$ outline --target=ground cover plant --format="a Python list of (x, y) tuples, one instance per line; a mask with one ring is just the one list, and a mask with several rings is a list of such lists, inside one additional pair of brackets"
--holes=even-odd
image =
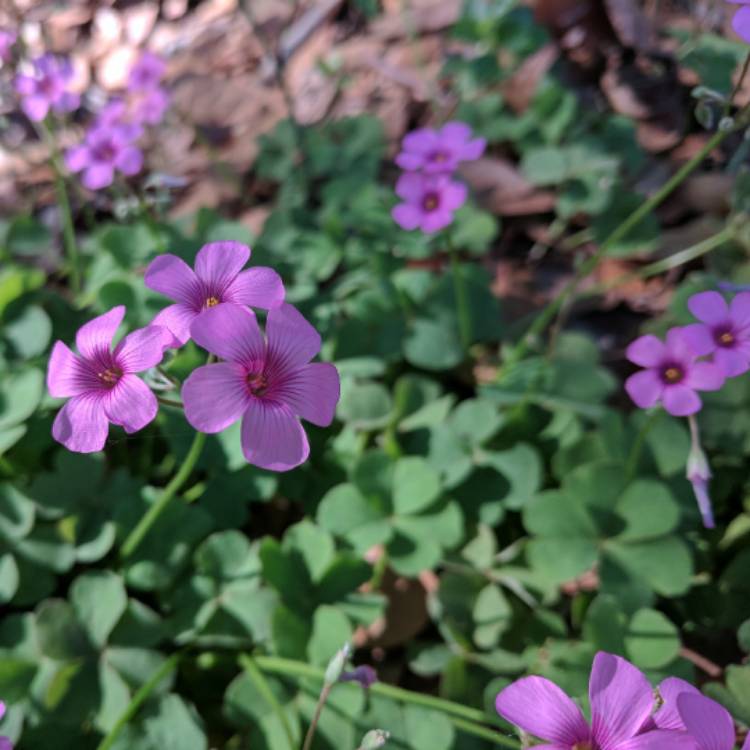
[(539, 0), (246, 2), (16, 3), (0, 8), (0, 704), (0, 750), (414, 749), (553, 748), (560, 750), (750, 750), (750, 504), (747, 469), (750, 452), (750, 1), (641, 2)]

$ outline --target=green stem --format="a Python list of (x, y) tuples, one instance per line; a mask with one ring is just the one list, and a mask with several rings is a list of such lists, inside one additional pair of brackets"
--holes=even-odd
[[(488, 718), (483, 711), (466, 706), (444, 699), (411, 691), (384, 683), (377, 682), (369, 688), (370, 693), (394, 700), (437, 710), (449, 715), (451, 719), (458, 718), (474, 724), (479, 724), (487, 722)], [(323, 683), (325, 670), (305, 663), (280, 657), (264, 656), (257, 656), (254, 661), (262, 671), (296, 677), (311, 678)], [(515, 743), (507, 746), (517, 748), (519, 744)]]
[(582, 263), (572, 278), (559, 294), (538, 315), (519, 343), (511, 352), (506, 360), (507, 364), (517, 363), (526, 354), (532, 343), (546, 328), (576, 289), (581, 280), (590, 274), (598, 265), (609, 250), (639, 224), (642, 220), (665, 200), (700, 164), (716, 147), (720, 145), (734, 128), (718, 130), (713, 136), (694, 157), (679, 169), (659, 190), (636, 209), (606, 237), (595, 253)]
[(123, 544), (121, 551), (121, 557), (125, 559), (132, 555), (135, 550), (140, 544), (158, 518), (169, 505), (192, 472), (203, 448), (207, 437), (205, 433), (197, 432), (190, 448), (178, 471), (167, 485), (158, 499), (149, 509), (136, 526), (130, 533)]
[(41, 126), (42, 135), (50, 151), (50, 160), (55, 176), (54, 182), (57, 199), (61, 211), (63, 234), (63, 240), (68, 260), (72, 292), (75, 298), (81, 291), (81, 277), (79, 256), (70, 204), (65, 183), (64, 172), (61, 165), (60, 153), (47, 121), (42, 121)]
[(448, 235), (447, 246), (449, 251), (453, 284), (460, 339), (464, 351), (468, 351), (471, 341), (472, 329), (471, 314), (464, 279), (461, 274), (461, 268), (457, 253), (449, 236)]
[(156, 396), (158, 403), (163, 405), (171, 407), (181, 409), (185, 407), (182, 402), (158, 395)]
[(290, 750), (295, 750), (296, 746), (293, 733), (283, 708), (277, 699), (264, 676), (256, 664), (254, 659), (246, 654), (239, 655), (239, 662), (245, 672), (255, 685), (261, 695), (273, 710), (280, 722), (287, 737)]
[(149, 679), (137, 691), (124, 711), (104, 738), (97, 747), (97, 750), (109, 750), (116, 740), (122, 730), (162, 680), (177, 667), (182, 654), (178, 652), (169, 657)]
[(648, 434), (654, 425), (656, 421), (662, 414), (661, 410), (656, 410), (650, 414), (641, 427), (631, 448), (626, 465), (626, 479), (629, 481), (635, 477), (639, 459)]

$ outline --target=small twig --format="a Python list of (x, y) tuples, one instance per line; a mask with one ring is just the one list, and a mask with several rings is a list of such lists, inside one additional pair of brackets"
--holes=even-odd
[(692, 663), (697, 667), (713, 678), (719, 678), (723, 673), (723, 669), (718, 665), (707, 658), (684, 646), (680, 648), (679, 655)]

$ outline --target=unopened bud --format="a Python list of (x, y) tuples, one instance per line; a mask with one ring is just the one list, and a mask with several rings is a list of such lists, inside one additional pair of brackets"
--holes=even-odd
[(708, 528), (714, 528), (715, 524), (713, 516), (712, 505), (708, 489), (711, 473), (707, 458), (699, 444), (694, 439), (688, 459), (686, 475), (692, 486), (704, 526)]
[(350, 646), (347, 642), (343, 648), (336, 653), (330, 661), (326, 669), (325, 674), (324, 681), (326, 685), (332, 685), (339, 681), (350, 655)]
[(385, 745), (391, 734), (385, 730), (375, 729), (368, 732), (362, 740), (359, 750), (377, 750)]

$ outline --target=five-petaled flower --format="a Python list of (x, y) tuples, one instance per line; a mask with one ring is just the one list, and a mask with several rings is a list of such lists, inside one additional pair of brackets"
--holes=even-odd
[(422, 128), (411, 132), (405, 136), (402, 145), (402, 150), (395, 159), (397, 165), (408, 171), (420, 171), (426, 174), (450, 174), (456, 170), (460, 162), (478, 159), (484, 151), (487, 142), (482, 138), (472, 138), (471, 128), (463, 122), (449, 122), (439, 129)]
[(57, 414), (52, 430), (54, 438), (72, 451), (86, 453), (101, 450), (106, 442), (109, 422), (120, 425), (129, 433), (138, 431), (153, 420), (157, 412), (157, 401), (152, 391), (136, 374), (155, 366), (162, 360), (165, 345), (169, 338), (168, 332), (162, 327), (152, 326), (137, 330), (125, 336), (112, 351), (111, 343), (125, 313), (124, 306), (117, 306), (108, 312), (93, 319), (81, 327), (76, 336), (77, 356), (61, 341), (56, 342), (51, 353), (47, 376), (48, 390), (54, 398), (70, 398)]
[(640, 408), (649, 408), (661, 401), (666, 411), (675, 416), (687, 416), (700, 410), (702, 403), (696, 391), (712, 391), (720, 389), (724, 382), (724, 373), (715, 363), (696, 361), (699, 355), (692, 348), (682, 328), (673, 328), (668, 331), (665, 344), (654, 335), (645, 335), (632, 342), (628, 347), (626, 355), (631, 362), (647, 368), (630, 376), (624, 386), (632, 399)]
[(143, 155), (141, 150), (132, 143), (142, 132), (138, 127), (124, 124), (114, 125), (94, 127), (87, 132), (84, 142), (68, 150), (65, 155), (65, 164), (71, 172), (83, 172), (82, 184), (93, 191), (111, 185), (116, 171), (128, 176), (136, 174), (141, 170), (143, 163)]
[(171, 346), (176, 348), (183, 345), (190, 337), (191, 324), (208, 309), (225, 304), (272, 309), (282, 304), (285, 293), (282, 281), (277, 272), (267, 267), (257, 267), (241, 271), (251, 255), (251, 249), (242, 243), (231, 241), (208, 243), (197, 252), (194, 271), (180, 258), (171, 254), (159, 255), (147, 268), (144, 281), (147, 287), (177, 301), (157, 314), (151, 324), (166, 326), (174, 336)]
[(30, 75), (20, 74), (15, 77), (15, 89), (22, 97), (22, 109), (31, 121), (43, 121), (50, 110), (60, 113), (72, 111), (78, 107), (80, 100), (79, 96), (68, 89), (73, 76), (73, 70), (69, 60), (50, 54), (45, 54), (32, 61), (32, 70)]
[(720, 367), (726, 377), (734, 377), (750, 370), (750, 292), (741, 292), (734, 297), (729, 305), (718, 291), (706, 291), (691, 296), (688, 301), (688, 307), (694, 316), (701, 322), (684, 327), (684, 333), (692, 349), (700, 356), (711, 355), (713, 362)]
[(451, 180), (447, 175), (437, 175), (429, 176), (415, 172), (407, 172), (400, 177), (396, 185), (396, 194), (405, 201), (393, 207), (392, 214), (393, 218), (403, 229), (410, 230), (419, 228), (426, 233), (433, 233), (448, 226), (453, 221), (453, 212), (466, 202), (467, 192), (466, 185)]
[(638, 669), (621, 657), (599, 651), (595, 657), (590, 677), (589, 687), (592, 721), (590, 726), (578, 706), (555, 684), (543, 677), (531, 676), (516, 681), (500, 692), (496, 699), (496, 709), (501, 716), (524, 731), (549, 743), (543, 746), (556, 750), (694, 750), (694, 742), (686, 733), (664, 729), (644, 729), (654, 708), (654, 695), (648, 680)]
[(166, 65), (163, 59), (159, 56), (153, 53), (147, 51), (142, 53), (138, 60), (133, 65), (130, 70), (128, 78), (128, 89), (132, 91), (137, 91), (150, 90), (156, 88), (160, 83), (166, 69)]
[(251, 310), (234, 305), (221, 305), (208, 310), (192, 323), (192, 334), (194, 342), (226, 361), (197, 368), (187, 379), (182, 390), (186, 418), (197, 430), (209, 433), (221, 432), (242, 417), (241, 442), (244, 456), (252, 464), (275, 471), (286, 471), (303, 463), (309, 455), (308, 439), (298, 417), (320, 426), (327, 426), (333, 419), (340, 392), (339, 374), (332, 364), (309, 362), (319, 351), (321, 343), (320, 335), (293, 306), (286, 304), (268, 311), (265, 339)]

